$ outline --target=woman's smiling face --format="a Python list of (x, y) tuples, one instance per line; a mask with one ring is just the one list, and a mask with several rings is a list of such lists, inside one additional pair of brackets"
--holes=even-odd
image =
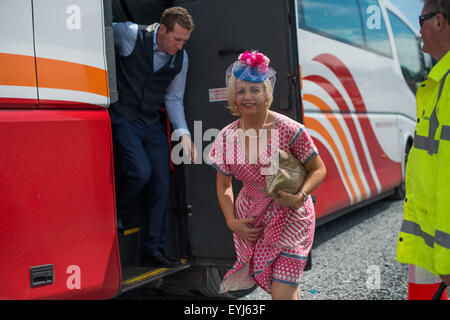
[(266, 102), (267, 98), (266, 96), (265, 87), (263, 83), (255, 83), (238, 80), (236, 81), (235, 100), (236, 106), (238, 107), (241, 114), (243, 116), (260, 112), (263, 112), (266, 108)]

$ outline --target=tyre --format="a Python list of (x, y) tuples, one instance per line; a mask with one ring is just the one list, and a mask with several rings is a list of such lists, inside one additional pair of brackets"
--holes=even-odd
[(394, 193), (391, 198), (394, 200), (402, 200), (405, 198), (406, 192), (405, 177), (406, 165), (408, 158), (409, 153), (412, 146), (412, 141), (408, 139), (405, 150), (404, 158), (403, 175), (403, 179), (401, 185), (396, 188)]

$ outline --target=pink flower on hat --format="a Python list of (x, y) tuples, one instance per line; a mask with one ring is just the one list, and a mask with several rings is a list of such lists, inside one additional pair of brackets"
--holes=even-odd
[(240, 55), (239, 60), (250, 66), (257, 68), (261, 71), (265, 73), (267, 73), (269, 69), (268, 64), (269, 66), (270, 59), (266, 56), (264, 54), (260, 53), (257, 51), (252, 51), (251, 53), (247, 51), (244, 52), (244, 53)]

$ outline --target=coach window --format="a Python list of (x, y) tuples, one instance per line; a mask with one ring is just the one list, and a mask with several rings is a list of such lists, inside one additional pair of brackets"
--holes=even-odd
[(364, 32), (366, 39), (366, 43), (368, 48), (389, 57), (392, 57), (391, 47), (385, 23), (382, 14), (381, 8), (379, 5), (378, 0), (360, 0), (360, 6), (364, 24)]
[[(436, 64), (436, 60), (433, 59), (428, 53), (422, 52), (423, 57), (424, 73), (424, 80), (427, 76), (427, 75), (435, 64)], [(421, 42), (420, 46), (423, 47), (423, 45)]]
[(423, 80), (423, 73), (420, 53), (419, 50), (420, 46), (415, 34), (403, 21), (390, 11), (388, 11), (394, 37), (402, 72), (407, 83), (410, 88), (414, 93), (416, 92), (417, 84)]
[(361, 19), (357, 0), (349, 0), (345, 1), (339, 0), (299, 0), (300, 20), (300, 24), (308, 29), (323, 35), (355, 44), (359, 46), (364, 46), (364, 41)]

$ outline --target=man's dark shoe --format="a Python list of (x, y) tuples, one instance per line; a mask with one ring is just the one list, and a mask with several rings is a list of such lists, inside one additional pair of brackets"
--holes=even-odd
[(143, 261), (146, 264), (157, 267), (170, 267), (168, 268), (176, 267), (181, 265), (181, 261), (171, 259), (166, 256), (162, 251), (155, 249), (154, 250), (145, 248), (144, 250)]
[(165, 254), (164, 250), (158, 250), (158, 252), (162, 254), (165, 258), (167, 260), (171, 263), (175, 264), (175, 266), (178, 266), (182, 264), (178, 259), (173, 259), (169, 257)]

